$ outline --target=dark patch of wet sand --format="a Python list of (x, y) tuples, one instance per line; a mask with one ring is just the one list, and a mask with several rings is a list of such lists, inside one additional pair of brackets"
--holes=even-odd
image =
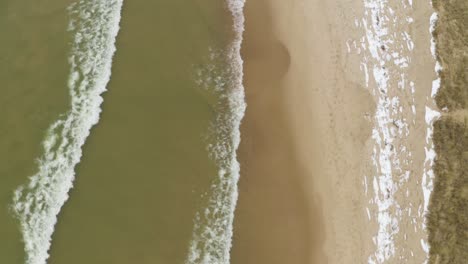
[(302, 166), (297, 156), (292, 128), (288, 119), (287, 103), (284, 95), (288, 88), (282, 77), (288, 72), (291, 60), (286, 46), (276, 39), (273, 30), (272, 19), (269, 11), (268, 1), (247, 1), (245, 8), (246, 20), (243, 45), (241, 53), (244, 60), (244, 83), (248, 107), (241, 128), (242, 140), (238, 151), (241, 168), (241, 176), (239, 186), (239, 198), (235, 221), (232, 260), (232, 264), (294, 264), (311, 263), (311, 252), (319, 253), (323, 239), (320, 210), (311, 211), (302, 180), (307, 172)]

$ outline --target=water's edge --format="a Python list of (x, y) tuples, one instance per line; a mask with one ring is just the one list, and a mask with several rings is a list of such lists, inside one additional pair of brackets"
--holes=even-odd
[[(240, 124), (244, 114), (246, 106), (244, 97), (243, 78), (243, 63), (240, 53), (244, 28), (244, 16), (243, 12), (244, 0), (227, 0), (227, 6), (233, 18), (234, 39), (222, 56), (226, 56), (230, 64), (220, 75), (222, 81), (213, 83), (214, 89), (221, 93), (219, 109), (214, 121), (210, 126), (210, 133), (215, 141), (207, 146), (211, 157), (218, 165), (218, 177), (216, 181), (211, 187), (211, 196), (206, 207), (198, 212), (194, 221), (194, 229), (189, 248), (186, 264), (230, 264), (230, 251), (232, 244), (234, 213), (238, 197), (237, 185), (239, 177), (240, 169), (236, 154), (240, 141)], [(215, 51), (212, 55), (214, 59), (218, 56)]]

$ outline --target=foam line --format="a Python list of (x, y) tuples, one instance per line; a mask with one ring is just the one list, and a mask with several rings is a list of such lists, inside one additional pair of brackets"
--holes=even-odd
[(48, 251), (51, 245), (51, 239), (60, 209), (69, 197), (68, 192), (72, 188), (75, 175), (74, 168), (80, 161), (83, 146), (92, 126), (98, 123), (100, 111), (100, 106), (103, 100), (100, 95), (104, 92), (111, 75), (112, 58), (115, 51), (115, 39), (118, 33), (121, 14), (122, 0), (81, 0), (68, 7), (70, 17), (69, 32), (74, 35), (69, 58), (71, 70), (68, 82), (68, 87), (71, 98), (71, 106), (69, 111), (61, 118), (52, 124), (43, 143), (44, 151), (38, 162), (38, 172), (29, 178), (29, 183), (21, 186), (14, 193), (12, 208), (19, 221), (25, 246), (26, 264), (45, 264), (49, 256)]
[(212, 88), (214, 93), (219, 94), (222, 104), (219, 108), (215, 120), (211, 125), (211, 135), (215, 140), (208, 147), (211, 157), (218, 165), (218, 177), (211, 187), (211, 193), (207, 207), (197, 213), (195, 220), (193, 233), (186, 264), (228, 264), (230, 260), (230, 251), (232, 244), (234, 213), (238, 196), (237, 186), (240, 168), (236, 156), (236, 151), (240, 142), (240, 124), (244, 114), (246, 106), (244, 96), (244, 89), (242, 84), (243, 74), (243, 63), (240, 52), (244, 27), (244, 17), (243, 12), (244, 0), (228, 0), (227, 4), (234, 20), (235, 37), (226, 53), (219, 54), (212, 52), (211, 56), (215, 61), (217, 57), (227, 56), (230, 65), (223, 69), (221, 73), (214, 78), (209, 77), (214, 74), (210, 71), (203, 82), (210, 82), (206, 85)]

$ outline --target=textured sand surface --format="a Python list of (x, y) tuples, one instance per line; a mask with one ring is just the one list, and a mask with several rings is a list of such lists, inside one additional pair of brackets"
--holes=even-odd
[[(391, 29), (396, 32), (395, 45), (407, 45), (399, 36), (407, 32), (416, 48), (398, 51), (409, 59), (409, 66), (402, 68), (396, 63), (389, 65), (388, 98), (398, 98), (402, 110), (390, 117), (407, 122), (407, 133), (393, 135), (393, 156), (405, 161), (403, 168), (393, 168), (390, 178), (394, 185), (387, 190), (378, 184), (374, 191), (372, 181), (381, 175), (372, 160), (375, 144), (372, 138), (373, 128), (378, 125), (375, 114), (379, 98), (379, 87), (371, 69), (367, 71), (368, 81), (362, 64), (372, 43), (368, 40), (362, 23), (366, 18), (364, 1), (340, 1), (336, 2), (309, 0), (282, 1), (276, 0), (259, 0), (246, 2), (246, 26), (243, 54), (245, 62), (245, 84), (248, 106), (242, 129), (242, 140), (239, 152), (241, 165), (240, 197), (236, 215), (233, 263), (367, 263), (371, 257), (377, 263), (422, 263), (426, 257), (420, 241), (428, 236), (423, 228), (423, 195), (421, 181), (424, 170), (426, 135), (425, 109), (430, 97), (432, 81), (435, 77), (433, 60), (430, 53), (429, 18), (432, 12), (429, 2), (415, 1), (409, 9), (406, 3), (382, 3), (396, 13)], [(383, 212), (377, 201), (385, 201), (387, 195), (395, 202), (384, 213), (398, 220), (398, 230), (389, 230), (393, 226), (378, 224)], [(416, 88), (415, 92), (400, 87), (400, 75), (404, 73)], [(379, 231), (389, 231), (388, 241), (375, 242)], [(409, 172), (408, 180), (400, 180), (401, 172)], [(381, 53), (390, 52), (393, 46), (387, 49), (379, 47)], [(405, 17), (411, 17), (415, 21), (407, 22)], [(373, 62), (369, 61), (366, 66), (370, 67)]]

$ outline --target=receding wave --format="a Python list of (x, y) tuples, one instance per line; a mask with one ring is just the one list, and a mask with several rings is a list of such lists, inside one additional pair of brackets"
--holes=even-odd
[(12, 209), (19, 220), (25, 246), (26, 264), (45, 264), (49, 256), (48, 251), (51, 244), (51, 237), (61, 208), (68, 198), (68, 192), (72, 188), (74, 177), (74, 167), (80, 160), (82, 153), (81, 149), (91, 129), (99, 121), (100, 107), (103, 100), (101, 95), (105, 90), (111, 74), (112, 57), (115, 51), (115, 39), (119, 29), (120, 14), (123, 0), (83, 0), (72, 4), (69, 8), (70, 19), (69, 30), (73, 37), (69, 59), (71, 70), (68, 82), (68, 87), (71, 98), (71, 109), (50, 127), (43, 145), (44, 151), (38, 162), (38, 172), (29, 179), (29, 183), (21, 186), (15, 191)]
[[(240, 134), (239, 127), (246, 108), (242, 83), (243, 73), (243, 62), (240, 55), (240, 49), (242, 41), (242, 33), (244, 29), (244, 17), (243, 12), (244, 0), (228, 0), (228, 7), (234, 19), (235, 38), (226, 51), (211, 51), (211, 58), (213, 65), (207, 67), (206, 72), (200, 73), (199, 84), (216, 95), (219, 100), (216, 105), (216, 116), (215, 121), (211, 123), (209, 135), (211, 139), (208, 148), (211, 158), (218, 164), (218, 176), (211, 187), (211, 195), (205, 208), (196, 214), (193, 235), (186, 264), (228, 264), (230, 260), (230, 251), (232, 243), (234, 213), (238, 196), (237, 184), (239, 177), (239, 164), (236, 157), (236, 151), (240, 142)], [(219, 60), (227, 60), (229, 66), (221, 68), (213, 66)]]

